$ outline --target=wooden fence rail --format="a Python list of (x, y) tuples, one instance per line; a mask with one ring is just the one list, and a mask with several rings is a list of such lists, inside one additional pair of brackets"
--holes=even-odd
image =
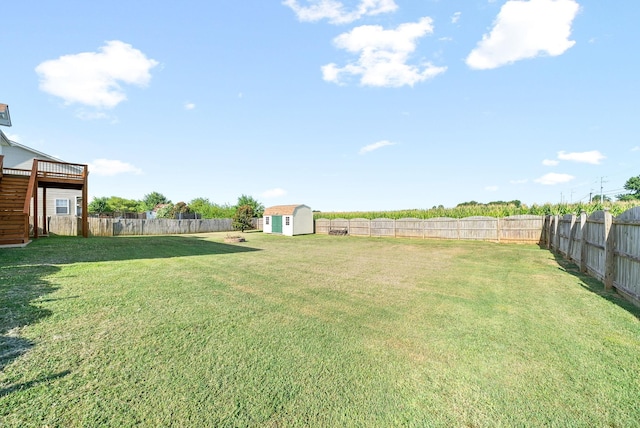
[(579, 216), (572, 215), (558, 216), (546, 216), (543, 233), (547, 247), (580, 266), (581, 271), (604, 282), (605, 289), (615, 289), (622, 295), (636, 304), (640, 306), (640, 207), (635, 207), (614, 218), (609, 211), (598, 211), (588, 216), (584, 213)]
[[(114, 236), (182, 234), (216, 232), (233, 231), (232, 219), (185, 219), (181, 220), (169, 219), (137, 219), (115, 218), (89, 218), (89, 236)], [(48, 224), (48, 230), (53, 234), (69, 236), (77, 236), (81, 223), (80, 219), (74, 216), (52, 216), (47, 218)], [(254, 225), (255, 229), (262, 229), (262, 219), (254, 219)], [(43, 224), (41, 219), (38, 224)]]
[(398, 237), (430, 239), (484, 240), (498, 242), (540, 243), (544, 241), (543, 230), (544, 216), (521, 215), (503, 218), (483, 217), (470, 217), (461, 219), (447, 218), (422, 219), (412, 218), (406, 218), (397, 220), (382, 218), (371, 220), (361, 218), (348, 220), (344, 219), (315, 219), (315, 233), (320, 234), (328, 234), (333, 230), (346, 230), (351, 236), (384, 237)]

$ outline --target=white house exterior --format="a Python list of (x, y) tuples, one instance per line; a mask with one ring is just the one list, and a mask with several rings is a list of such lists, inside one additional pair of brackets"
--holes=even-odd
[[(18, 143), (10, 140), (0, 130), (0, 155), (4, 155), (3, 164), (3, 168), (10, 168), (27, 170), (31, 171), (34, 159), (58, 162), (62, 162), (61, 160)], [(80, 216), (82, 204), (82, 190), (50, 188), (52, 189), (47, 189), (46, 196), (47, 216)], [(39, 194), (38, 199), (43, 202), (43, 188), (38, 189)], [(43, 205), (41, 202), (38, 207), (38, 216), (43, 216), (42, 209)], [(74, 166), (68, 166), (65, 168), (74, 168)]]
[(280, 205), (270, 207), (265, 210), (263, 216), (263, 232), (266, 233), (280, 234), (290, 236), (306, 234), (314, 234), (314, 229), (313, 214), (311, 208), (305, 205)]

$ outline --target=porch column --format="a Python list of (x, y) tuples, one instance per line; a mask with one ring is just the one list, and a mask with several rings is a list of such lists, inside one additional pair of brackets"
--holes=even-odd
[(42, 210), (43, 214), (42, 218), (43, 224), (43, 236), (47, 236), (48, 235), (47, 218), (47, 203), (46, 205), (47, 198), (46, 194), (47, 192), (47, 188), (43, 186)]

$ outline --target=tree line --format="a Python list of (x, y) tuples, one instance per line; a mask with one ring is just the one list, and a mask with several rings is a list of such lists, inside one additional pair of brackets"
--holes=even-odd
[(105, 197), (95, 197), (88, 205), (88, 213), (100, 215), (115, 213), (121, 215), (128, 213), (139, 213), (154, 212), (156, 218), (175, 218), (182, 214), (197, 214), (201, 218), (233, 218), (240, 207), (249, 206), (254, 217), (261, 217), (265, 208), (263, 204), (251, 196), (243, 195), (239, 196), (235, 205), (213, 203), (207, 198), (195, 198), (187, 203), (182, 201), (174, 203), (160, 192), (154, 191), (146, 195), (140, 200), (122, 198), (117, 196)]

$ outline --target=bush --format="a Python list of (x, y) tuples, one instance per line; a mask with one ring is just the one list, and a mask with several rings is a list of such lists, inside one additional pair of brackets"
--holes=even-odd
[(253, 222), (254, 212), (252, 206), (248, 205), (242, 205), (237, 208), (233, 218), (233, 226), (234, 230), (240, 230), (243, 232), (249, 229), (253, 229)]

